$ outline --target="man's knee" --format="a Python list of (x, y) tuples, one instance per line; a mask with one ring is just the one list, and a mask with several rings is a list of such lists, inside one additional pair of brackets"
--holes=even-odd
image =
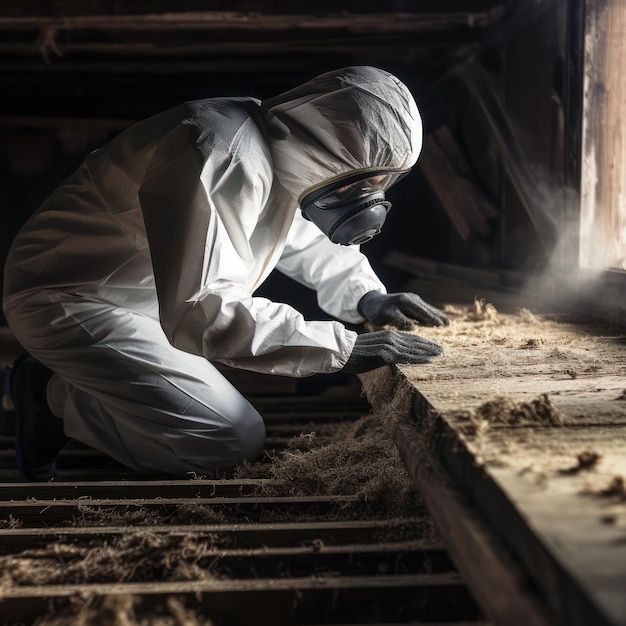
[(253, 462), (261, 455), (265, 442), (265, 426), (262, 417), (250, 404), (248, 410), (237, 414), (224, 421), (219, 428), (212, 427), (203, 432), (196, 431), (186, 437), (177, 437), (176, 442), (178, 455), (190, 465), (208, 475), (219, 475), (230, 472), (245, 462)]
[(239, 450), (236, 460), (236, 464), (239, 465), (245, 461), (251, 462), (259, 457), (265, 444), (265, 439), (266, 435), (264, 421), (258, 412), (251, 407), (251, 411), (236, 422), (233, 426), (233, 434), (237, 441), (236, 446)]

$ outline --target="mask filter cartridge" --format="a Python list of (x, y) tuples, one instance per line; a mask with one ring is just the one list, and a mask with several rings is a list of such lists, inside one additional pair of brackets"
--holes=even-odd
[(314, 223), (335, 243), (343, 245), (360, 245), (370, 240), (381, 231), (391, 204), (385, 197), (385, 189), (398, 180), (405, 172), (391, 174), (374, 175), (370, 173), (365, 177), (361, 176), (355, 179), (343, 179), (311, 192), (302, 198), (300, 206), (303, 216)]

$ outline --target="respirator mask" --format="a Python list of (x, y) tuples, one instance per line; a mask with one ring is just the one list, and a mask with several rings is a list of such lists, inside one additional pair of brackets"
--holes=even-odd
[(375, 170), (342, 178), (321, 187), (307, 194), (301, 199), (300, 206), (303, 216), (314, 223), (335, 243), (343, 245), (358, 245), (367, 242), (380, 232), (392, 204), (385, 197), (385, 191), (409, 172), (406, 171)]

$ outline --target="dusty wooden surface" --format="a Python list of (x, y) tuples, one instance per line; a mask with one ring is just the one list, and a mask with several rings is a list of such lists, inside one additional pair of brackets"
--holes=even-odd
[(421, 494), (451, 556), (490, 620), (497, 626), (546, 626), (553, 623), (544, 601), (529, 586), (528, 577), (524, 574), (469, 500), (459, 489), (436, 455), (430, 440), (430, 429), (425, 420), (413, 419), (420, 413), (418, 395), (397, 370), (386, 367), (359, 375), (366, 394), (389, 436), (394, 442), (414, 483)]
[[(428, 366), (402, 366), (399, 371), (417, 391), (416, 416), (426, 419), (429, 411), (436, 413), (436, 440), (446, 466), (519, 558), (535, 582), (543, 588), (561, 624), (626, 624), (626, 378), (626, 338), (608, 330), (537, 316), (524, 309), (513, 315), (502, 315), (485, 304), (449, 310), (452, 320), (450, 327), (441, 329), (420, 328), (418, 333), (442, 344), (445, 354)], [(522, 419), (511, 408), (525, 405), (527, 410)], [(535, 416), (533, 406), (542, 409)]]

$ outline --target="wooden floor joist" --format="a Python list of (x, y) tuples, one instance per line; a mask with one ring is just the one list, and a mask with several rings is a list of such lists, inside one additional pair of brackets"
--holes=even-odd
[[(266, 623), (276, 626), (295, 624), (394, 624), (411, 622), (457, 626), (488, 626), (471, 593), (440, 541), (423, 535), (418, 517), (343, 520), (336, 512), (354, 500), (353, 495), (265, 496), (263, 489), (277, 479), (170, 479), (133, 473), (98, 452), (79, 445), (70, 446), (59, 455), (60, 482), (22, 484), (17, 481), (11, 435), (6, 434), (0, 476), (0, 558), (2, 567), (14, 568), (15, 584), (1, 587), (0, 612), (3, 622), (28, 624), (45, 616), (60, 616), (76, 610), (76, 601), (87, 610), (110, 610), (125, 617), (126, 623), (171, 616), (182, 607), (197, 619), (210, 619), (215, 626)], [(304, 432), (318, 431), (321, 440), (333, 425), (355, 421), (371, 410), (355, 377), (334, 386), (325, 384), (309, 393), (296, 393), (292, 382), (274, 381), (270, 393), (253, 398), (266, 419), (270, 456), (286, 448), (290, 439)], [(164, 556), (176, 565), (188, 558), (198, 570), (190, 580), (175, 580), (178, 570), (160, 564)], [(107, 565), (112, 558), (113, 569), (93, 570), (102, 559)], [(18, 583), (24, 570), (27, 574), (24, 582)]]
[[(372, 624), (396, 616), (403, 620), (437, 621), (443, 605), (462, 607), (465, 587), (457, 574), (443, 575), (399, 575), (387, 579), (376, 576), (342, 577), (336, 580), (325, 578), (286, 578), (227, 581), (189, 581), (174, 583), (131, 583), (90, 586), (86, 585), (78, 586), (68, 585), (20, 590), (4, 595), (2, 602), (3, 619), (11, 621), (31, 620), (49, 609), (51, 599), (60, 608), (72, 597), (89, 595), (90, 597), (124, 595), (138, 596), (142, 599), (139, 609), (144, 615), (171, 597), (184, 600), (186, 606), (211, 617), (214, 622), (236, 624), (256, 622), (262, 616), (263, 621), (270, 624), (325, 623), (339, 618), (345, 624), (357, 619)], [(455, 619), (454, 610), (447, 610), (451, 622)]]

